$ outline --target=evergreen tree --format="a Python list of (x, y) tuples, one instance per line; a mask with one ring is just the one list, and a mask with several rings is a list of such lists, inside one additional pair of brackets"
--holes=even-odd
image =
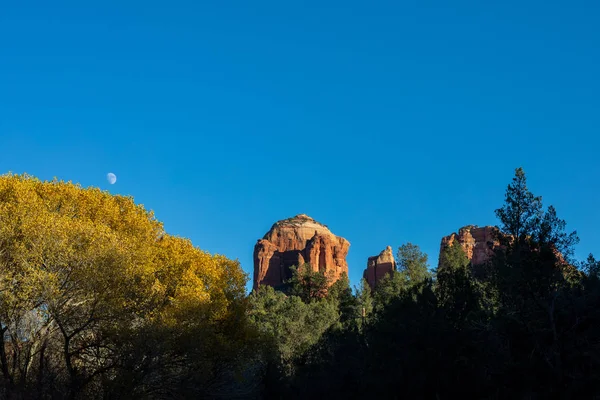
[(495, 211), (496, 215), (502, 224), (502, 231), (515, 240), (517, 245), (523, 240), (531, 236), (538, 226), (542, 217), (542, 201), (541, 197), (534, 196), (528, 189), (525, 173), (522, 168), (517, 168), (511, 184), (508, 185), (505, 196), (505, 202), (503, 206)]
[(428, 255), (420, 251), (420, 247), (411, 243), (407, 243), (399, 247), (397, 255), (398, 261), (397, 259), (398, 270), (406, 276), (408, 282), (412, 285), (418, 284), (432, 277), (430, 270), (429, 272)]
[(358, 316), (360, 323), (361, 328), (371, 315), (374, 309), (374, 301), (372, 292), (370, 287), (367, 281), (363, 277), (360, 287), (356, 291), (356, 295), (358, 311)]
[(548, 387), (558, 388), (556, 393), (565, 393), (561, 386), (567, 383), (564, 363), (566, 342), (574, 322), (573, 318), (572, 301), (574, 294), (573, 281), (566, 279), (576, 271), (567, 263), (578, 240), (575, 232), (568, 234), (564, 231), (566, 223), (557, 217), (555, 209), (550, 206), (547, 212), (543, 211), (541, 197), (534, 196), (527, 187), (524, 170), (517, 168), (512, 184), (507, 187), (504, 205), (495, 212), (499, 218), (506, 248), (495, 260), (496, 275), (495, 284), (500, 297), (499, 329), (502, 335), (508, 338), (510, 357), (520, 370), (512, 370), (508, 373), (519, 376), (519, 385), (549, 395)]
[(305, 302), (310, 302), (314, 300), (321, 299), (326, 296), (328, 283), (325, 275), (319, 271), (313, 271), (311, 266), (307, 263), (297, 267), (292, 265), (291, 270), (292, 276), (286, 283), (289, 287), (289, 294), (300, 297)]
[(377, 284), (374, 291), (373, 298), (374, 310), (379, 313), (393, 301), (401, 296), (410, 286), (406, 275), (398, 271), (393, 271), (390, 273), (385, 275)]
[(441, 250), (438, 269), (438, 273), (444, 270), (459, 270), (468, 269), (470, 266), (470, 261), (468, 258), (461, 245), (455, 241), (451, 245), (447, 245)]
[(589, 254), (585, 262), (582, 263), (581, 268), (586, 273), (589, 278), (594, 279), (600, 279), (600, 260), (597, 261), (593, 255)]
[(294, 363), (297, 358), (302, 356), (308, 349), (319, 341), (325, 331), (338, 322), (339, 315), (334, 303), (323, 300), (306, 303), (297, 296), (287, 296), (269, 286), (261, 286), (249, 296), (249, 318), (252, 325), (256, 327), (263, 336), (264, 348), (266, 359), (275, 364), (283, 376), (287, 376), (294, 371)]
[(343, 327), (347, 327), (352, 324), (355, 324), (358, 311), (357, 299), (353, 295), (349, 280), (347, 274), (343, 273), (342, 276), (327, 289), (327, 294), (326, 298), (330, 301), (334, 302), (340, 315), (340, 322)]

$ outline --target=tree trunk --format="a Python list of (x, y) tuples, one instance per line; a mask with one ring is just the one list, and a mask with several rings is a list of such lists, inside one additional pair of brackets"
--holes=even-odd
[(7, 357), (6, 354), (6, 344), (4, 340), (4, 336), (7, 328), (0, 329), (0, 360), (2, 372), (5, 382), (5, 394), (7, 399), (11, 399), (14, 386), (14, 381), (12, 376), (9, 370)]
[(47, 344), (45, 340), (41, 347), (40, 351), (39, 362), (39, 367), (37, 381), (37, 385), (38, 399), (43, 399), (44, 397), (44, 361), (45, 352)]

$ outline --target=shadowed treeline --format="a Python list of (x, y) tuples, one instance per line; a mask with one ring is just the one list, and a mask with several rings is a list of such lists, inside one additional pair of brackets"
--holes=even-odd
[[(277, 344), (271, 347), (272, 365), (265, 375), (264, 396), (272, 398), (386, 398), (444, 399), (463, 398), (496, 399), (598, 398), (600, 383), (600, 265), (591, 255), (583, 264), (572, 260), (573, 246), (579, 241), (575, 233), (567, 233), (554, 208), (543, 209), (541, 199), (528, 191), (524, 171), (518, 169), (512, 182), (508, 187), (504, 204), (496, 211), (500, 224), (499, 239), (502, 245), (494, 258), (484, 265), (472, 266), (458, 243), (443, 249), (439, 266), (433, 274), (428, 271), (427, 257), (413, 244), (402, 245), (398, 252), (399, 270), (384, 279), (372, 294), (365, 282), (352, 297), (346, 283), (339, 281), (326, 296), (283, 297), (266, 288), (251, 295), (251, 305), (260, 315), (250, 318)], [(266, 308), (272, 312), (260, 314)], [(308, 286), (300, 280), (300, 287)]]

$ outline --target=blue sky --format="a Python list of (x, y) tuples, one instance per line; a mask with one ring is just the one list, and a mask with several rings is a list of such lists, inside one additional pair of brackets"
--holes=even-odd
[[(368, 256), (409, 241), (419, 245), (436, 265), (441, 237), (467, 224), (497, 224), (493, 211), (502, 204), (504, 191), (516, 167), (524, 166), (533, 192), (543, 196), (581, 237), (577, 257), (600, 251), (600, 162), (598, 156), (600, 125), (600, 4), (596, 1), (514, 1), (492, 2), (460, 1), (318, 1), (147, 1), (7, 2), (0, 10), (0, 172), (26, 172), (43, 179), (61, 178), (131, 196), (155, 212), (170, 233), (191, 238), (199, 248), (237, 258), (251, 277), (253, 245), (275, 221), (305, 212), (352, 242), (348, 258), (352, 284), (358, 284)], [(109, 170), (117, 174), (118, 182), (110, 187), (104, 177)]]

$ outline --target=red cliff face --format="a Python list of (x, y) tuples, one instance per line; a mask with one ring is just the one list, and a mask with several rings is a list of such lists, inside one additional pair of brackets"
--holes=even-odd
[(336, 236), (324, 225), (304, 214), (300, 214), (292, 218), (276, 222), (263, 238), (258, 241), (254, 249), (254, 289), (261, 285), (279, 286), (291, 277), (290, 267), (308, 263), (314, 271), (323, 272), (331, 284), (339, 279), (343, 273), (348, 273), (348, 267), (346, 259), (350, 244), (346, 239)]
[(368, 257), (367, 267), (363, 274), (363, 278), (366, 279), (371, 289), (375, 288), (377, 284), (386, 274), (390, 273), (396, 269), (396, 263), (391, 246), (389, 246), (377, 256)]
[[(503, 235), (497, 227), (491, 226), (479, 227), (470, 225), (459, 229), (458, 233), (453, 233), (442, 238), (440, 249), (440, 255), (446, 245), (451, 245), (456, 241), (462, 246), (463, 250), (473, 266), (483, 265), (492, 258), (497, 250), (504, 248), (497, 239)], [(580, 273), (575, 266), (568, 263), (560, 252), (554, 249), (554, 252), (557, 258), (557, 264), (565, 277), (576, 275)], [(512, 241), (512, 237), (508, 236), (509, 241)]]
[(478, 265), (485, 264), (494, 255), (494, 251), (501, 246), (496, 236), (500, 233), (498, 228), (491, 226), (479, 227), (471, 225), (459, 229), (458, 233), (453, 233), (442, 238), (440, 249), (440, 253), (448, 245), (452, 245), (454, 241), (458, 241), (466, 255), (473, 265)]

